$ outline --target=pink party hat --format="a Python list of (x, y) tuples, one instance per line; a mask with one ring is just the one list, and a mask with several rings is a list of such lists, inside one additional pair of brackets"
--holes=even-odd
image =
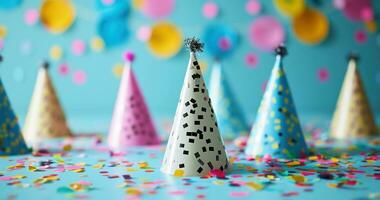
[(142, 93), (139, 87), (131, 66), (134, 59), (134, 54), (128, 51), (125, 55), (126, 63), (123, 72), (116, 102), (109, 132), (108, 141), (109, 146), (112, 151), (122, 151), (127, 147), (131, 146), (152, 145), (160, 144), (160, 139), (155, 128)]

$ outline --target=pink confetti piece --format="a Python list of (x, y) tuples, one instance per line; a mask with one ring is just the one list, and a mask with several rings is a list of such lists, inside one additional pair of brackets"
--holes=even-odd
[(367, 40), (367, 34), (362, 30), (357, 30), (355, 33), (355, 39), (357, 43), (362, 44), (366, 42)]
[(246, 12), (251, 15), (255, 15), (259, 14), (261, 10), (261, 6), (260, 2), (259, 2), (256, 0), (250, 0), (246, 3), (245, 8)]
[(329, 70), (326, 68), (322, 68), (318, 70), (317, 75), (320, 82), (325, 82), (329, 80)]
[(177, 196), (178, 195), (182, 195), (186, 194), (186, 191), (184, 190), (171, 190), (173, 191), (169, 191), (169, 195)]
[(287, 192), (282, 194), (283, 197), (291, 197), (299, 195), (299, 193), (297, 192), (292, 192), (294, 191), (290, 192)]
[(207, 19), (212, 19), (216, 17), (218, 15), (219, 9), (218, 5), (213, 2), (208, 2), (203, 5), (203, 7), (202, 12), (204, 17), (209, 18)]
[(0, 50), (2, 50), (4, 46), (4, 42), (1, 38), (0, 40)]
[(0, 176), (0, 181), (9, 181), (15, 179), (13, 177), (7, 176), (2, 176), (1, 178)]
[(30, 26), (35, 25), (37, 22), (39, 18), (39, 14), (38, 10), (32, 9), (30, 9), (26, 11), (24, 16), (24, 20), (25, 24), (26, 24)]
[(148, 39), (149, 41), (149, 39), (151, 35), (151, 28), (148, 26), (142, 26), (138, 28), (137, 33), (137, 39), (141, 41), (146, 42)]
[(243, 197), (247, 197), (249, 194), (249, 192), (241, 191), (233, 191), (229, 193), (229, 196), (239, 198)]
[(81, 70), (78, 70), (74, 72), (73, 75), (73, 82), (78, 85), (83, 85), (86, 81), (87, 77), (86, 72)]
[(247, 53), (245, 57), (245, 63), (246, 63), (248, 67), (255, 68), (257, 65), (258, 61), (258, 57), (253, 53)]
[(61, 63), (63, 64), (59, 65), (58, 69), (58, 73), (63, 76), (67, 75), (69, 73), (70, 69), (68, 65), (66, 64), (68, 63)]
[(74, 55), (78, 56), (82, 55), (85, 51), (86, 47), (85, 43), (81, 40), (75, 40), (72, 43), (71, 47), (72, 51), (72, 52)]
[(361, 12), (362, 19), (365, 21), (369, 21), (373, 20), (374, 16), (373, 11), (371, 7), (366, 7), (362, 9)]

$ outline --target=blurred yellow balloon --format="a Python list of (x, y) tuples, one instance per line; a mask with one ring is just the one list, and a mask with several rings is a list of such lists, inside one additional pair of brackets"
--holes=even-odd
[(182, 46), (182, 34), (178, 28), (174, 25), (170, 23), (166, 22), (160, 22), (154, 25), (153, 26), (151, 32), (151, 36), (148, 41), (148, 45), (153, 54), (161, 58), (168, 58), (173, 56), (178, 53)]
[(327, 37), (329, 30), (329, 23), (327, 18), (319, 11), (314, 9), (308, 8), (304, 12), (292, 20), (292, 28), (294, 33), (298, 40), (299, 40), (304, 43), (314, 45), (312, 44), (317, 44), (321, 42)]
[(40, 9), (40, 19), (42, 23), (50, 32), (55, 33), (60, 33), (65, 32), (73, 23), (75, 18), (76, 12), (75, 14), (75, 9), (70, 0), (44, 0)]
[(289, 17), (295, 17), (303, 13), (306, 8), (304, 0), (274, 0), (275, 5), (278, 10), (284, 15), (288, 16)]
[(1, 25), (0, 26), (0, 38), (5, 38), (7, 34), (7, 28), (5, 26)]

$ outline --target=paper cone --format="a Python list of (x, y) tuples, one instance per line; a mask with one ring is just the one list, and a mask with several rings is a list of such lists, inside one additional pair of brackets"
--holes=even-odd
[(348, 140), (358, 138), (363, 138), (373, 136), (377, 134), (377, 130), (374, 118), (371, 110), (369, 102), (366, 95), (364, 87), (361, 80), (359, 72), (357, 68), (357, 57), (352, 54), (349, 58), (349, 62), (348, 67), (343, 84), (337, 104), (331, 125), (330, 136), (336, 139), (344, 139)]
[(226, 76), (224, 73), (223, 66), (218, 62), (216, 62), (212, 69), (211, 73), (210, 84), (210, 95), (218, 123), (219, 129), (224, 139), (231, 140), (236, 138), (241, 135), (248, 135), (249, 127), (246, 121), (244, 116), (241, 111), (239, 105), (234, 97), (235, 97), (230, 87)]
[[(19, 127), (18, 120), (14, 113), (2, 82), (0, 77), (0, 126), (1, 124), (0, 133), (0, 156), (9, 155), (15, 155), (28, 153), (31, 151), (27, 147)], [(0, 62), (2, 61), (2, 57), (0, 55)]]
[(214, 113), (201, 70), (196, 58), (195, 53), (196, 49), (201, 49), (202, 45), (196, 40), (192, 39), (189, 43), (188, 39), (186, 42), (191, 44), (190, 49), (191, 49), (190, 58), (181, 93), (172, 129), (167, 146), (162, 166), (161, 171), (167, 174), (178, 176), (202, 176), (207, 175), (210, 171), (215, 170), (227, 171), (229, 165), (223, 141), (220, 135)]
[(24, 137), (27, 144), (30, 147), (38, 148), (39, 143), (47, 139), (65, 137), (71, 137), (72, 134), (68, 127), (64, 113), (60, 103), (58, 99), (52, 82), (49, 73), (49, 64), (45, 62), (40, 68), (38, 74), (36, 83), (31, 101), (24, 126), (23, 131)]
[(282, 64), (282, 59), (286, 52), (286, 48), (281, 46), (276, 49), (276, 62), (273, 69), (257, 115), (256, 121), (250, 135), (246, 149), (246, 154), (253, 157), (260, 156), (267, 156), (273, 158), (284, 158), (289, 159), (306, 157), (307, 153), (307, 148), (297, 114), (295, 105), (293, 102), (292, 96)]
[[(121, 80), (118, 94), (112, 119), (108, 139), (108, 143), (112, 151), (123, 151), (127, 147), (134, 146), (159, 144), (160, 140), (153, 123), (142, 93), (139, 87), (131, 66), (133, 58), (126, 61)], [(132, 56), (133, 54), (128, 54), (125, 56)]]

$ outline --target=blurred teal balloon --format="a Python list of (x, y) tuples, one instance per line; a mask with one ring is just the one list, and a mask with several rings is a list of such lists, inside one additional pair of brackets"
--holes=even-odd
[(22, 1), (23, 0), (0, 0), (0, 9), (11, 9), (16, 7), (19, 6)]
[(97, 31), (99, 35), (104, 41), (107, 47), (110, 47), (118, 45), (123, 43), (127, 38), (129, 34), (128, 28), (124, 18), (119, 16), (120, 15), (103, 15), (100, 19), (97, 26)]
[[(124, 16), (128, 14), (130, 9), (130, 1), (128, 0), (96, 0), (96, 7), (102, 14), (119, 15)], [(107, 2), (107, 1), (111, 1), (112, 2)]]
[(226, 58), (232, 54), (235, 51), (238, 44), (239, 37), (237, 32), (232, 28), (226, 25), (220, 24), (211, 24), (205, 28), (205, 30), (203, 34), (203, 40), (205, 43), (205, 47), (206, 51), (212, 55), (215, 59), (222, 59)]

